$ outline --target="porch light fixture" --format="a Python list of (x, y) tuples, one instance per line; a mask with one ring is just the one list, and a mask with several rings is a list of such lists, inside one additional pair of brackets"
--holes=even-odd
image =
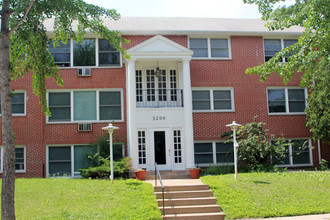
[(113, 183), (114, 176), (113, 171), (113, 142), (112, 140), (113, 132), (115, 129), (119, 129), (119, 127), (113, 126), (110, 122), (109, 125), (106, 127), (101, 128), (104, 130), (107, 130), (109, 134), (110, 151), (110, 173), (109, 180), (110, 178), (112, 185)]
[(229, 124), (225, 126), (230, 127), (233, 132), (233, 138), (234, 154), (234, 163), (235, 169), (235, 173), (234, 177), (236, 181), (237, 179), (237, 150), (239, 146), (236, 140), (236, 132), (240, 126), (243, 126), (241, 125), (236, 123), (236, 121), (233, 121), (232, 124)]
[(154, 73), (154, 74), (158, 79), (161, 75), (161, 71), (158, 65), (158, 60), (157, 62), (157, 67), (155, 72)]

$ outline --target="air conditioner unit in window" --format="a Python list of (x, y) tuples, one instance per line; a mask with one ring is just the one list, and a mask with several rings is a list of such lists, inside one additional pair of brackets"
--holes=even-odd
[(78, 131), (92, 131), (92, 124), (90, 123), (79, 123), (78, 126)]
[(91, 68), (79, 68), (78, 71), (78, 76), (91, 76)]

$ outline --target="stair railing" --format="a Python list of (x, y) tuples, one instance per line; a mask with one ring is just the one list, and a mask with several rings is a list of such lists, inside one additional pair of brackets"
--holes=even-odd
[(157, 163), (154, 163), (155, 167), (155, 186), (157, 186), (157, 176), (159, 179), (159, 181), (161, 185), (162, 189), (162, 193), (163, 209), (163, 216), (165, 216), (165, 212), (164, 199), (164, 187), (160, 173), (157, 167)]

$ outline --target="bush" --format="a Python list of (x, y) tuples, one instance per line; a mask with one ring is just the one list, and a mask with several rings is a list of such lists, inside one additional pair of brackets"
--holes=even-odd
[(234, 173), (234, 166), (211, 166), (204, 169), (203, 170), (202, 174), (203, 176), (210, 175), (220, 175), (225, 174)]
[[(253, 122), (246, 124), (239, 129), (237, 133), (237, 141), (239, 145), (237, 153), (239, 160), (239, 169), (244, 172), (248, 172), (273, 171), (277, 169), (275, 164), (271, 164), (271, 154), (274, 159), (280, 158), (284, 155), (285, 149), (285, 143), (284, 139), (278, 139), (275, 144), (270, 141), (275, 139), (274, 135), (268, 135), (269, 130), (262, 127), (267, 123), (261, 122), (256, 122), (257, 116), (255, 116)], [(225, 142), (232, 143), (232, 137)], [(228, 137), (228, 132), (222, 136), (227, 135)]]
[[(86, 169), (79, 169), (80, 173), (80, 174), (83, 178), (100, 179), (105, 179), (109, 178), (110, 172), (110, 161), (99, 156), (98, 157), (101, 165), (99, 166), (94, 167), (90, 167)], [(128, 178), (128, 172), (130, 168), (130, 158), (126, 157), (124, 158), (123, 158), (118, 161), (114, 161), (113, 164), (114, 177), (117, 177)], [(92, 157), (95, 158), (95, 157), (96, 156)]]

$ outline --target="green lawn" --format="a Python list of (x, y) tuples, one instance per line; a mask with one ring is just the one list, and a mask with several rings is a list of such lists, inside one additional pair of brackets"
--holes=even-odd
[(213, 176), (205, 176), (200, 178), (205, 184), (209, 184), (210, 188), (217, 199), (218, 203), (226, 214), (228, 219), (241, 218), (264, 217), (287, 216), (304, 215), (313, 214), (330, 213), (330, 172), (299, 172), (297, 173), (287, 172), (281, 173), (250, 173), (238, 174), (238, 180), (235, 182), (233, 174)]
[(107, 180), (68, 179), (16, 179), (16, 194), (15, 198), (16, 206), (16, 215), (17, 219), (104, 219), (161, 219), (161, 214), (158, 208), (155, 197), (153, 193), (153, 189), (151, 185), (140, 181), (132, 180), (115, 180), (113, 185)]

